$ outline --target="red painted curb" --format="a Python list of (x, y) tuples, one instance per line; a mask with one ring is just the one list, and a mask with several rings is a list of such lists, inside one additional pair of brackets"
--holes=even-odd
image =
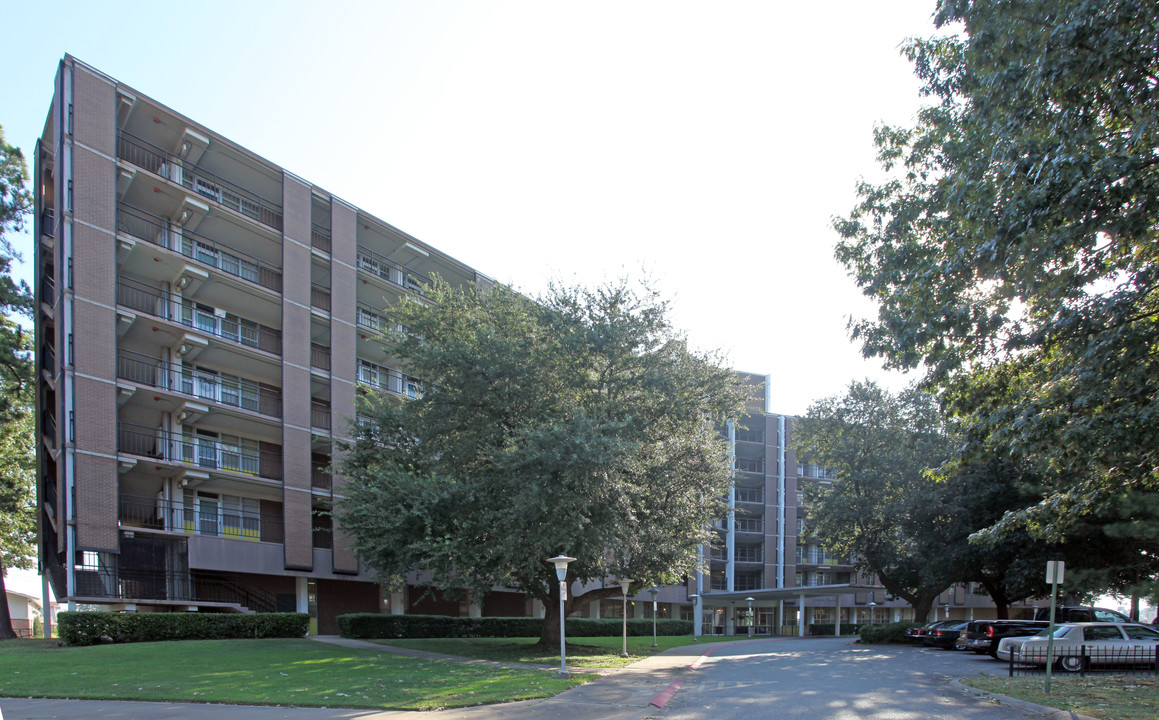
[(659, 708), (664, 708), (673, 696), (678, 688), (683, 685), (683, 681), (678, 680), (673, 682), (663, 691), (651, 700), (650, 704)]

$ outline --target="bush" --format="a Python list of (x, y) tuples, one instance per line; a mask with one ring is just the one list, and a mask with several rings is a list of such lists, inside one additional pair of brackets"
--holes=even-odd
[(307, 633), (310, 616), (301, 613), (216, 614), (184, 613), (60, 612), (58, 618), (57, 634), (69, 645), (91, 645), (102, 642), (118, 643), (203, 639), (273, 638), (302, 637)]
[(898, 622), (886, 624), (861, 626), (860, 635), (860, 642), (864, 644), (887, 644), (906, 643), (906, 631), (921, 624), (920, 623), (910, 622)]
[[(476, 618), (423, 615), (390, 615), (367, 613), (356, 613), (337, 617), (341, 636), (352, 638), (408, 638), (539, 637), (544, 623), (541, 618), (515, 617), (492, 617)], [(622, 619), (568, 618), (565, 628), (567, 635), (576, 637), (621, 635), (623, 628)], [(657, 620), (656, 627), (657, 635), (691, 635), (692, 622), (680, 620)], [(652, 620), (629, 619), (627, 626), (628, 635), (649, 637), (652, 633)]]
[[(809, 635), (814, 636), (832, 636), (836, 635), (836, 625), (832, 623), (821, 623), (819, 624), (813, 624), (809, 625)], [(840, 627), (842, 635), (853, 635), (857, 634), (862, 626), (858, 624), (850, 624), (842, 623)]]

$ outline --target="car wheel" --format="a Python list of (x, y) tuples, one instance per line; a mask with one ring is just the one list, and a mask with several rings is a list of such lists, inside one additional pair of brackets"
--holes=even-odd
[(1082, 656), (1066, 656), (1058, 658), (1057, 666), (1059, 670), (1070, 673), (1076, 673), (1085, 671), (1087, 667), (1087, 658)]

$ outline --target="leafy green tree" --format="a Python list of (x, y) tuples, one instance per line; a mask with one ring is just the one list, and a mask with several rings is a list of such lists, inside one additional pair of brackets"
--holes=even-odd
[[(6, 592), (3, 573), (12, 568), (28, 569), (34, 567), (36, 532), (35, 470), (36, 462), (34, 416), (27, 392), (17, 402), (24, 410), (0, 425), (0, 593)], [(12, 627), (7, 602), (0, 602), (0, 640), (17, 637)]]
[[(34, 554), (35, 524), (35, 450), (31, 392), (32, 364), (30, 360), (30, 338), (12, 316), (30, 314), (31, 296), (25, 283), (15, 281), (11, 274), (14, 254), (8, 234), (22, 230), (25, 218), (31, 207), (31, 196), (25, 186), (29, 176), (21, 150), (6, 143), (0, 127), (0, 593), (4, 592), (4, 572), (7, 567), (27, 567)], [(0, 639), (15, 638), (6, 602), (0, 602)]]
[(944, 26), (960, 22), (960, 33), (912, 42), (906, 49), (931, 101), (912, 128), (882, 127), (875, 132), (880, 164), (892, 175), (884, 182), (859, 186), (861, 200), (850, 215), (834, 222), (842, 238), (836, 254), (878, 306), (877, 316), (851, 325), (867, 355), (882, 357), (893, 368), (927, 367), (929, 381), (943, 390), (942, 400), (962, 424), (967, 450), (998, 451), (1013, 462), (1029, 461), (1043, 469), (1044, 500), (999, 521), (995, 533), (1021, 527), (1050, 540), (1061, 540), (1084, 516), (1111, 513), (1129, 493), (1153, 494), (1159, 487), (1159, 250), (1155, 240), (1159, 225), (1159, 91), (1159, 5), (1149, 0), (941, 0), (937, 21)]
[[(541, 642), (558, 642), (558, 581), (547, 558), (561, 554), (578, 558), (568, 568), (567, 583), (632, 578), (638, 587), (674, 582), (695, 568), (697, 546), (711, 541), (710, 523), (725, 512), (720, 500), (732, 476), (719, 427), (739, 415), (745, 397), (735, 374), (720, 367), (715, 357), (693, 353), (669, 325), (666, 304), (647, 288), (635, 289), (623, 282), (593, 290), (554, 287), (538, 302), (505, 288), (453, 288), (438, 280), (424, 291), (431, 302), (409, 299), (389, 308), (399, 328), (384, 339), (387, 353), (402, 359), (407, 373), (424, 381), (420, 394), (405, 402), (384, 394), (368, 394), (341, 470), (351, 479), (338, 510), (340, 525), (362, 557), (388, 581), (399, 582), (407, 572), (424, 571), (440, 589), (469, 588), (478, 596), (495, 586), (513, 586), (543, 601), (546, 613)], [(615, 584), (567, 595), (566, 612), (621, 592)]]
[(853, 382), (844, 396), (835, 396), (812, 403), (805, 415), (794, 421), (792, 443), (800, 459), (822, 465), (836, 475), (831, 484), (810, 484), (805, 487), (805, 531), (823, 541), (826, 548), (851, 558), (859, 570), (876, 574), (888, 592), (912, 604), (917, 620), (927, 617), (937, 596), (961, 576), (962, 570), (945, 551), (954, 531), (942, 492), (928, 474), (950, 457), (950, 441), (942, 430), (937, 404), (931, 396), (913, 388), (895, 395), (872, 382)]

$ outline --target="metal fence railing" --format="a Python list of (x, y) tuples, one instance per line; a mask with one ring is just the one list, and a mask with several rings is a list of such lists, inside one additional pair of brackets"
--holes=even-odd
[(243, 379), (211, 372), (198, 368), (173, 364), (158, 358), (128, 350), (119, 350), (117, 358), (117, 377), (129, 381), (259, 413), (273, 417), (282, 417), (282, 397), (280, 391)]
[(284, 542), (284, 523), (282, 515), (229, 508), (221, 506), (208, 510), (200, 506), (192, 506), (153, 497), (121, 494), (119, 498), (119, 518), (122, 526), (163, 530), (249, 541)]
[(128, 162), (181, 185), (203, 197), (213, 200), (224, 207), (228, 207), (263, 224), (280, 231), (283, 226), (283, 215), (281, 206), (248, 189), (235, 184), (197, 166), (190, 166), (176, 156), (122, 129), (118, 134), (117, 153), (118, 157)]
[(313, 247), (328, 253), (331, 251), (331, 237), (330, 230), (314, 223), (311, 228), (311, 243)]
[(280, 269), (236, 248), (185, 228), (169, 220), (122, 203), (117, 206), (117, 230), (131, 236), (168, 249), (232, 275), (277, 292), (282, 292), (282, 274)]
[(175, 463), (180, 463), (204, 469), (221, 470), (273, 480), (282, 480), (284, 476), (281, 451), (262, 450), (238, 443), (216, 439), (210, 436), (188, 435), (126, 423), (118, 423), (118, 451), (125, 454), (148, 457)]
[(330, 349), (322, 345), (315, 343), (311, 343), (311, 367), (317, 368), (323, 370), (330, 370), (331, 365), (330, 361), (331, 357), (330, 353)]
[[(1159, 675), (1159, 643), (1154, 645), (1133, 647), (1108, 645), (1083, 645), (1076, 647), (1055, 647), (1050, 659), (1054, 672), (1076, 673), (1082, 675), (1092, 672), (1108, 672), (1118, 674), (1143, 675)], [(1031, 647), (1012, 652), (1008, 661), (1008, 673), (1010, 677), (1044, 673), (1048, 660), (1045, 648)]]
[(122, 277), (117, 282), (117, 300), (118, 304), (193, 328), (212, 336), (280, 355), (282, 348), (281, 332), (251, 320), (198, 303), (133, 279)]

